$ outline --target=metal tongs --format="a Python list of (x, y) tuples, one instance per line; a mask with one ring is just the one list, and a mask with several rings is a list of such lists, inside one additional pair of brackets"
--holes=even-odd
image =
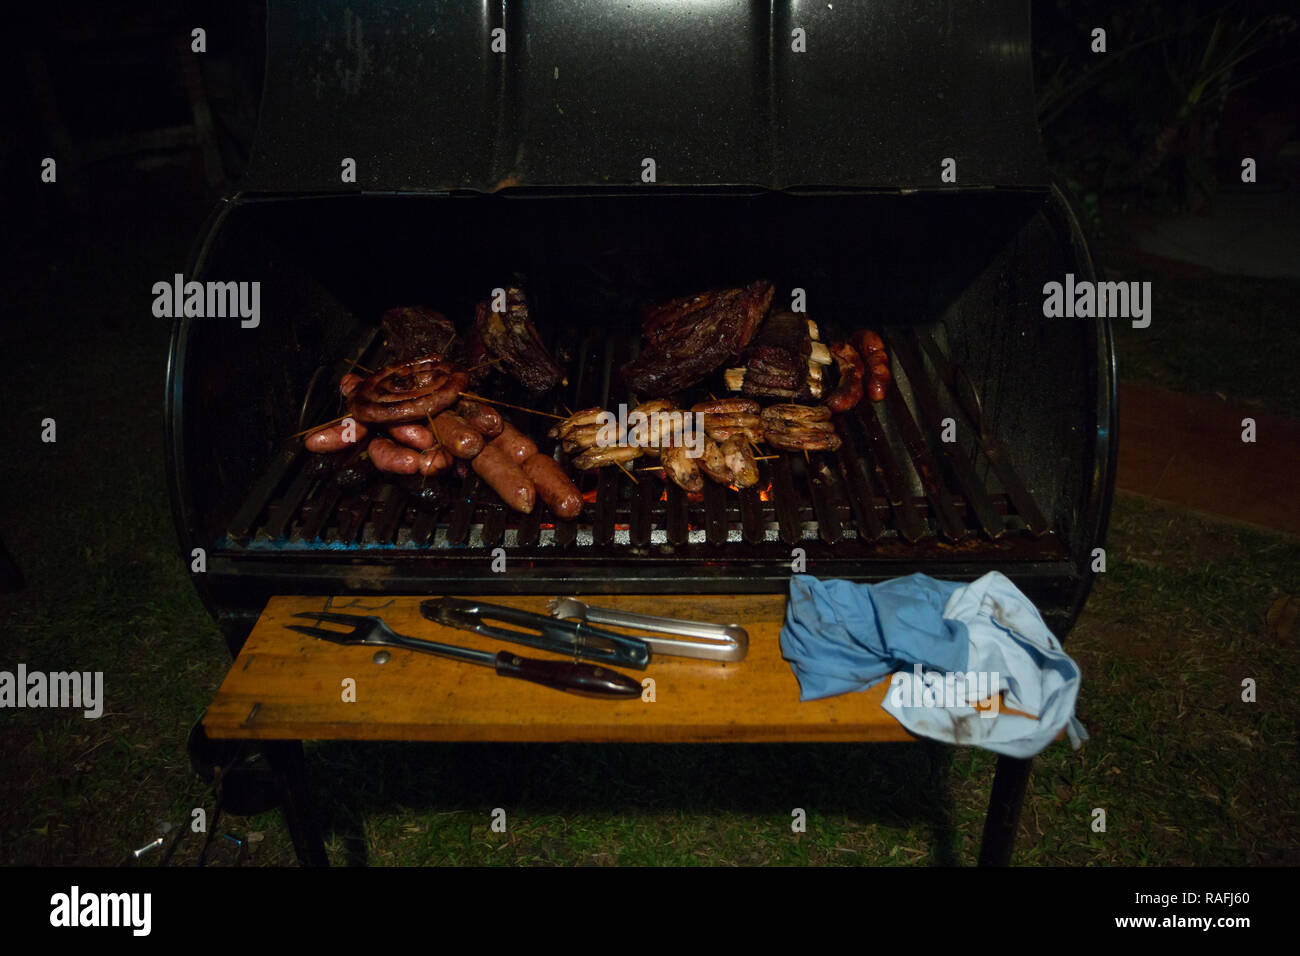
[(679, 637), (640, 636), (654, 654), (727, 662), (740, 662), (746, 657), (749, 640), (747, 631), (736, 624), (721, 625), (593, 607), (573, 598), (552, 598), (547, 607), (557, 619), (575, 619), (587, 622), (674, 635)]
[[(589, 660), (644, 670), (652, 657), (649, 642), (641, 638), (601, 630), (585, 622), (561, 620), (507, 606), (465, 600), (451, 597), (421, 601), (420, 610), (424, 617), (444, 625), (515, 643)], [(488, 624), (487, 621), (495, 621), (529, 629), (525, 631)]]

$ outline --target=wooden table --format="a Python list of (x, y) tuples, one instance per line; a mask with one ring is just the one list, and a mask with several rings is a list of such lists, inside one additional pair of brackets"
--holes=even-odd
[[(326, 597), (277, 596), (268, 603), (202, 720), (209, 738), (273, 741), (272, 762), (281, 776), (286, 819), (302, 862), (326, 863), (323, 843), (311, 819), (301, 752), (302, 740), (557, 742), (897, 742), (918, 740), (881, 707), (888, 681), (864, 692), (804, 703), (789, 664), (780, 655), (779, 636), (786, 600), (782, 595), (604, 595), (585, 598), (590, 604), (645, 613), (743, 624), (751, 637), (746, 660), (732, 664), (664, 657), (654, 658), (645, 673), (620, 668), (625, 673), (654, 680), (654, 700), (595, 700), (496, 675), (490, 668), (394, 649), (386, 663), (375, 663), (375, 648), (341, 646), (289, 631), (285, 624), (313, 624), (292, 615), (326, 609)], [(380, 615), (393, 630), (410, 636), (488, 650), (511, 649), (530, 657), (554, 659), (555, 655), (436, 624), (419, 615), (421, 596), (328, 598), (331, 611)], [(482, 597), (485, 601), (546, 614), (545, 597)], [(998, 799), (1005, 770), (1000, 762), (993, 798)], [(988, 846), (995, 808), (992, 803), (984, 837)], [(346, 681), (353, 681), (353, 700), (345, 700)], [(1009, 859), (1013, 819), (1004, 855)], [(1018, 817), (1018, 805), (1002, 808)]]

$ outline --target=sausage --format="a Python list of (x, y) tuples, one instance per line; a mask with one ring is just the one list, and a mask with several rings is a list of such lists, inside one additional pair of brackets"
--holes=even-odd
[(466, 373), (447, 363), (425, 358), (390, 366), (377, 372), (358, 385), (349, 398), (353, 414), (359, 421), (378, 424), (395, 424), (418, 421), (437, 414), (455, 404), (468, 382)]
[(425, 476), (435, 475), (452, 468), (455, 459), (445, 447), (440, 446), (422, 452), (418, 457), (418, 472)]
[(852, 346), (846, 343), (832, 345), (831, 351), (836, 360), (840, 377), (839, 383), (834, 391), (824, 402), (835, 414), (849, 411), (859, 403), (863, 394), (863, 379), (866, 373), (866, 367), (862, 358)]
[(389, 427), (387, 430), (389, 434), (395, 441), (420, 451), (428, 450), (437, 444), (433, 432), (425, 426), (416, 424), (404, 424)]
[(489, 443), (505, 454), (516, 465), (520, 464), (537, 453), (537, 447), (535, 443), (511, 424), (503, 419), (503, 426), (500, 435)]
[(579, 515), (583, 507), (581, 492), (555, 460), (547, 455), (537, 454), (526, 460), (521, 467), (525, 476), (533, 482), (538, 495), (552, 512), (559, 518), (571, 519)]
[(309, 452), (330, 452), (342, 450), (354, 445), (367, 435), (367, 430), (364, 425), (352, 419), (344, 419), (343, 421), (311, 432), (304, 438), (304, 445)]
[(767, 442), (780, 450), (795, 451), (837, 451), (841, 446), (842, 442), (839, 436), (832, 431), (827, 431), (801, 426), (767, 430), (766, 435)]
[(345, 398), (350, 397), (356, 387), (364, 381), (364, 377), (355, 373), (349, 372), (342, 376), (339, 387), (341, 395)]
[(470, 467), (497, 493), (508, 507), (526, 514), (531, 513), (535, 505), (536, 489), (533, 483), (509, 456), (492, 441), (470, 462)]
[(877, 364), (873, 364), (870, 368), (869, 377), (873, 379), (879, 379), (886, 385), (892, 381), (892, 375), (887, 360)]
[(450, 411), (444, 411), (433, 419), (432, 430), (438, 444), (443, 446), (455, 456), (464, 459), (471, 459), (481, 452), (486, 442), (483, 434), (470, 426), (464, 419)]
[(878, 378), (874, 377), (869, 380), (866, 389), (866, 393), (871, 402), (879, 402), (884, 400), (886, 393), (888, 383)]
[(414, 474), (419, 470), (421, 453), (411, 448), (398, 444), (387, 438), (375, 438), (369, 443), (368, 450), (370, 459), (379, 470), (404, 475)]
[(721, 443), (734, 438), (741, 438), (754, 442), (760, 442), (764, 440), (764, 429), (760, 426), (733, 427), (729, 426), (715, 426), (707, 430), (708, 437), (717, 442)]
[(705, 432), (708, 437), (719, 442), (736, 434), (738, 430), (759, 429), (761, 425), (761, 420), (759, 415), (751, 413), (737, 413), (735, 414), (705, 414), (703, 423)]
[(854, 335), (852, 344), (856, 346), (859, 353), (866, 363), (871, 364), (869, 356), (876, 352), (883, 352), (885, 348), (883, 341), (876, 332), (869, 330), (863, 330)]
[(501, 433), (503, 421), (499, 411), (485, 404), (467, 399), (457, 403), (456, 412), (472, 427), (488, 438), (494, 438)]

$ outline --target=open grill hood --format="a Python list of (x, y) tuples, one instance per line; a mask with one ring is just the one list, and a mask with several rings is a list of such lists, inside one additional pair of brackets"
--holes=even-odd
[[(547, 0), (543, 3), (359, 3), (347, 0), (282, 3), (269, 4), (266, 82), (256, 147), (243, 185), (248, 191), (286, 193), (495, 191), (508, 188), (643, 187), (642, 160), (655, 159), (657, 186), (938, 188), (942, 159), (955, 159), (959, 187), (1044, 186), (1049, 180), (1036, 124), (1027, 3), (878, 0), (835, 4), (730, 0), (615, 2), (611, 0)], [(343, 159), (356, 160), (356, 182), (341, 181)], [(801, 29), (803, 52), (794, 51)]]

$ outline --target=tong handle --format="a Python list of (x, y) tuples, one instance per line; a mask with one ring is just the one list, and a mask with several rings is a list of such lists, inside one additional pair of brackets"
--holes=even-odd
[(565, 661), (540, 660), (520, 657), (508, 651), (501, 651), (495, 657), (495, 667), (498, 675), (525, 680), (578, 695), (604, 699), (638, 697), (642, 691), (641, 684), (628, 676), (601, 666)]

